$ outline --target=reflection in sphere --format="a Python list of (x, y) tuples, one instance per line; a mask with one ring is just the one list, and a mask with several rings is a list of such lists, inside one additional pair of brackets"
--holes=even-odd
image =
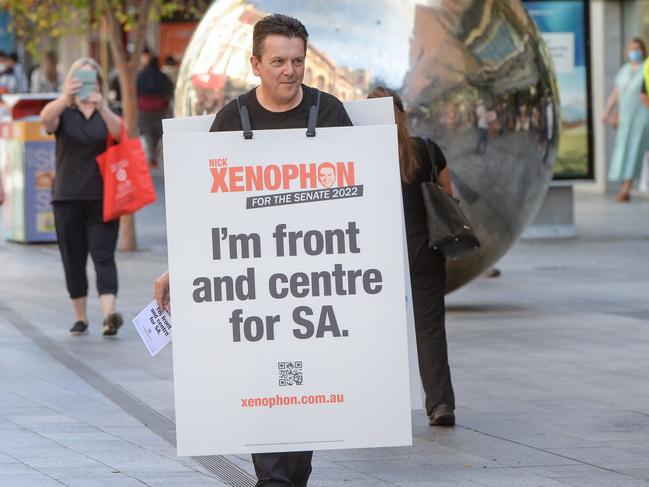
[(202, 19), (185, 53), (176, 90), (176, 117), (214, 113), (231, 99), (259, 84), (250, 67), (253, 25), (267, 13), (280, 12), (302, 20), (310, 34), (304, 83), (332, 93), (342, 100), (364, 98), (373, 87), (382, 84), (399, 92), (409, 113), (412, 133), (433, 138), (442, 148), (448, 161), (456, 193), (483, 246), (473, 256), (448, 263), (448, 290), (452, 290), (464, 284), (497, 261), (507, 251), (537, 212), (551, 178), (558, 140), (558, 94), (550, 61), (537, 29), (519, 0), (340, 0), (297, 2), (290, 0), (217, 0)]

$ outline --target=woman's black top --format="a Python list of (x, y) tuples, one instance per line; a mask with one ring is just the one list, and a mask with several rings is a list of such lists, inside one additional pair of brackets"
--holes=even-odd
[(59, 124), (55, 133), (56, 141), (56, 170), (53, 189), (52, 202), (76, 200), (101, 200), (103, 196), (103, 180), (96, 160), (97, 156), (106, 150), (108, 131), (107, 126), (98, 111), (94, 111), (90, 118), (86, 119), (82, 112), (75, 107), (65, 107), (59, 118)]
[[(413, 137), (417, 156), (419, 160), (419, 167), (414, 180), (410, 183), (402, 183), (402, 191), (406, 232), (407, 236), (427, 235), (426, 211), (421, 188), (422, 182), (431, 180), (432, 172), (432, 163), (426, 146), (427, 142), (423, 139), (419, 137)], [(444, 155), (438, 145), (431, 141), (433, 156), (438, 173), (446, 167), (447, 163)]]

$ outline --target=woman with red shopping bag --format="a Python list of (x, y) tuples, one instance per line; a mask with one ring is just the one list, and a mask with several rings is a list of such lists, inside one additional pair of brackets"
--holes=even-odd
[(103, 335), (114, 336), (123, 322), (121, 315), (115, 311), (116, 299), (118, 288), (115, 252), (119, 228), (119, 218), (104, 222), (103, 213), (104, 185), (96, 157), (106, 151), (109, 133), (115, 138), (119, 138), (122, 125), (121, 119), (108, 108), (105, 95), (106, 91), (103, 73), (96, 61), (90, 58), (81, 58), (73, 63), (65, 79), (61, 95), (44, 107), (40, 115), (46, 130), (56, 136), (56, 174), (53, 189), (53, 203), (57, 236), (65, 273), (66, 283), (75, 314), (75, 321), (70, 331), (74, 335), (86, 335), (88, 328), (88, 319), (86, 310), (88, 285), (86, 270), (87, 257), (90, 253), (96, 271), (98, 292), (104, 316)]

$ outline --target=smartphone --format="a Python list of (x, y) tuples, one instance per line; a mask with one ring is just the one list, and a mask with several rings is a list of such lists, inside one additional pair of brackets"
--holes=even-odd
[(97, 75), (96, 71), (92, 70), (87, 70), (75, 69), (73, 72), (72, 77), (82, 82), (80, 89), (77, 95), (81, 100), (86, 100), (92, 92), (96, 90), (97, 86)]

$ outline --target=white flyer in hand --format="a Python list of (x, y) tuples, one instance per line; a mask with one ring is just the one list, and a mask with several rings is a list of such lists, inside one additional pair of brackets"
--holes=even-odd
[(160, 308), (154, 300), (133, 319), (133, 323), (151, 355), (154, 356), (171, 341), (171, 318), (169, 314), (166, 310)]

